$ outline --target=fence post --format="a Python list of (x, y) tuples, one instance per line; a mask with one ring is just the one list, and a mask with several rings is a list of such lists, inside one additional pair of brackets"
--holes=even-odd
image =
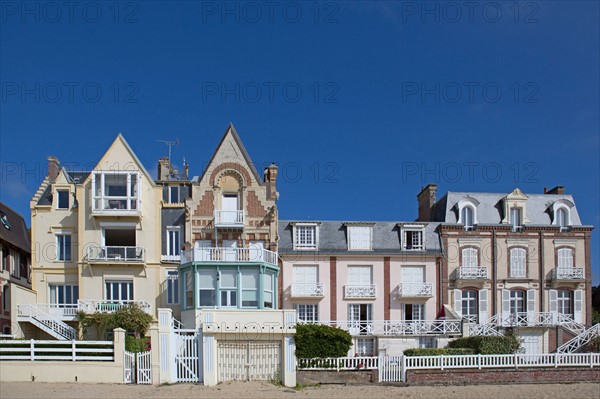
[(439, 359), (440, 365), (440, 369), (443, 370), (444, 370), (444, 355), (440, 355)]
[(481, 370), (481, 355), (479, 352), (478, 357), (478, 369)]
[(76, 341), (74, 340), (73, 339), (71, 344), (72, 346), (72, 361), (76, 361)]
[(560, 354), (556, 353), (554, 355), (554, 365), (556, 369), (558, 366), (559, 359), (558, 361), (558, 359), (559, 355)]
[(518, 369), (518, 357), (516, 356), (518, 356), (515, 352), (514, 357), (514, 363), (515, 369)]
[(122, 366), (124, 361), (125, 343), (125, 335), (126, 331), (121, 328), (117, 328), (113, 330), (113, 360), (116, 366), (121, 365)]
[(30, 353), (31, 361), (34, 361), (35, 359), (35, 350), (34, 339), (31, 339), (30, 342)]
[(403, 355), (402, 358), (402, 368), (401, 373), (403, 383), (404, 382), (406, 382), (406, 355)]

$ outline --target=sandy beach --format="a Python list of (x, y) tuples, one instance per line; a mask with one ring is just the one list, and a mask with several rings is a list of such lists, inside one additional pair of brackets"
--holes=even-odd
[(45, 399), (56, 398), (173, 398), (259, 398), (263, 399), (278, 398), (343, 398), (347, 399), (354, 398), (366, 399), (377, 398), (390, 398), (435, 399), (439, 398), (458, 399), (473, 398), (484, 399), (517, 398), (530, 399), (540, 398), (549, 399), (567, 398), (572, 399), (591, 399), (600, 398), (600, 383), (496, 385), (430, 387), (404, 387), (368, 385), (358, 386), (327, 385), (294, 389), (282, 387), (262, 382), (244, 382), (226, 383), (213, 387), (191, 384), (183, 384), (154, 386), (107, 384), (27, 383), (1, 382), (0, 387), (0, 399), (17, 398), (41, 398)]

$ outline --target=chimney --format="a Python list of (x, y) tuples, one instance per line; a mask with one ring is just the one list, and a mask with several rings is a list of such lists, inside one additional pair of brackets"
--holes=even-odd
[(546, 190), (546, 188), (544, 188), (544, 194), (556, 194), (561, 195), (565, 193), (564, 186), (562, 186), (559, 185), (549, 190)]
[(429, 184), (423, 188), (417, 196), (418, 206), (418, 216), (417, 221), (431, 221), (433, 208), (436, 200), (437, 185), (433, 184)]
[(170, 163), (169, 159), (165, 156), (164, 158), (158, 160), (158, 180), (160, 181), (169, 180), (170, 172)]
[(276, 190), (276, 181), (278, 173), (278, 167), (273, 163), (264, 169), (264, 178), (267, 185), (267, 199), (275, 201), (278, 199), (278, 194)]
[(54, 156), (49, 156), (48, 159), (48, 177), (51, 183), (55, 181), (58, 176), (60, 168), (59, 159)]
[(181, 178), (183, 180), (188, 180), (189, 178), (189, 164), (188, 162), (184, 160), (184, 164), (182, 173)]

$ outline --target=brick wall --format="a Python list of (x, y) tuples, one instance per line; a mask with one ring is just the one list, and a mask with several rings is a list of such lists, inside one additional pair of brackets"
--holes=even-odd
[(377, 370), (345, 371), (326, 371), (298, 370), (296, 373), (296, 378), (297, 384), (304, 385), (329, 384), (369, 384), (378, 381), (378, 377)]
[(562, 383), (581, 382), (600, 381), (600, 368), (589, 368), (576, 367), (572, 368), (550, 368), (542, 369), (538, 368), (520, 369), (455, 370), (407, 370), (406, 378), (408, 383), (412, 385), (448, 385), (514, 383)]

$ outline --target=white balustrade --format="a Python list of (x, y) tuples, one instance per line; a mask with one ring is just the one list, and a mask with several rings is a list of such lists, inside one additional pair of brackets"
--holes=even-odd
[(291, 297), (322, 297), (324, 294), (324, 287), (323, 283), (293, 283), (291, 286)]
[(344, 286), (344, 298), (372, 298), (376, 297), (376, 286), (372, 284), (366, 285), (348, 285)]

